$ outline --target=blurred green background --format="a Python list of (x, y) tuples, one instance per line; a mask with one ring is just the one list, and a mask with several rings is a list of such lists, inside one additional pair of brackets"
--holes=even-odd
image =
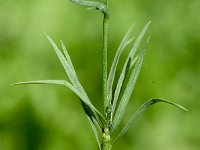
[[(47, 33), (58, 43), (61, 38), (67, 47), (78, 75), (89, 96), (97, 107), (102, 111), (101, 90), (101, 69), (102, 15), (96, 11), (87, 11), (83, 8), (75, 5), (66, 0), (0, 0), (0, 150), (69, 150), (73, 149), (88, 150), (95, 150), (97, 147), (93, 135), (79, 101), (77, 97), (69, 90), (63, 87), (46, 85), (22, 86), (17, 87), (9, 85), (15, 82), (22, 81), (42, 79), (67, 79), (63, 69), (51, 46), (45, 37), (43, 32)], [(164, 104), (158, 104), (149, 109), (145, 114), (129, 132), (114, 145), (114, 150), (199, 150), (200, 146), (200, 87), (200, 60), (200, 1), (198, 0), (123, 0), (110, 0), (110, 12), (109, 49), (108, 56), (110, 66), (115, 52), (124, 34), (132, 23), (136, 23), (134, 35), (137, 35), (143, 26), (150, 20), (153, 20), (150, 29), (151, 41), (137, 85), (132, 97), (124, 122), (128, 119), (131, 113), (144, 102), (153, 97), (159, 97), (179, 103), (187, 107), (190, 111), (186, 113), (175, 108)], [(124, 58), (128, 52), (127, 50), (123, 55)]]

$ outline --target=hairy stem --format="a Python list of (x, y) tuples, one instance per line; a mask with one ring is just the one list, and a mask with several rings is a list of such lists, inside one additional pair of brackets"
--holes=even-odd
[(107, 90), (107, 53), (108, 37), (108, 14), (104, 14), (103, 25), (103, 58), (102, 62), (103, 61), (102, 65), (103, 69), (102, 67), (103, 73), (103, 92), (104, 108), (104, 112), (106, 115), (106, 108), (108, 105)]
[[(108, 95), (107, 90), (107, 57), (108, 39), (108, 21), (109, 17), (108, 8), (108, 4), (107, 0), (106, 1), (107, 12), (105, 14), (104, 12), (103, 25), (103, 51), (102, 55), (103, 55), (102, 59), (102, 63), (103, 79), (103, 93), (104, 109), (104, 113), (106, 120), (109, 120), (109, 115), (108, 111), (109, 107), (109, 103), (107, 95)], [(103, 128), (102, 137), (101, 150), (111, 150), (112, 147), (111, 142), (109, 127), (109, 122), (107, 122), (107, 126)]]
[[(110, 106), (109, 103), (107, 95), (108, 95), (107, 90), (107, 58), (108, 40), (108, 21), (109, 17), (108, 8), (108, 2), (109, 1), (105, 0), (106, 8), (106, 12), (103, 12), (104, 16), (103, 21), (103, 41), (102, 64), (103, 83), (103, 90), (102, 95), (103, 93), (104, 110), (105, 119), (108, 120), (109, 120), (109, 115), (108, 111)], [(101, 150), (111, 150), (112, 147), (111, 142), (110, 131), (109, 126), (109, 122), (107, 122), (107, 125), (103, 127), (102, 133), (102, 137)]]

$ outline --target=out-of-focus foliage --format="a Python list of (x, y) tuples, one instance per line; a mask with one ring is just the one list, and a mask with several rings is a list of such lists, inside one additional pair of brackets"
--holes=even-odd
[[(1, 0), (0, 3), (0, 150), (52, 150), (75, 149), (85, 150), (92, 149), (97, 149), (94, 138), (86, 117), (76, 96), (66, 88), (62, 87), (49, 85), (43, 86), (38, 85), (14, 87), (9, 84), (19, 81), (46, 79), (65, 79), (65, 74), (53, 50), (43, 34), (45, 32), (58, 41), (62, 39), (66, 45), (73, 62), (79, 78), (89, 96), (97, 107), (101, 108), (102, 103), (101, 98), (101, 63), (102, 17), (100, 13), (93, 11), (88, 11), (76, 6), (65, 0), (36, 0), (32, 1), (20, 0)], [(177, 102), (189, 108), (190, 112), (185, 113), (172, 107), (163, 105), (159, 107), (155, 106), (145, 113), (144, 117), (138, 121), (137, 125), (130, 130), (114, 147), (114, 149), (161, 150), (198, 150), (200, 146), (200, 132), (198, 128), (200, 120), (200, 101), (198, 100), (200, 96), (200, 64), (199, 60), (200, 54), (200, 0), (170, 0), (166, 1), (162, 0), (154, 0), (150, 1), (144, 0), (110, 0), (109, 63), (111, 63), (115, 52), (124, 34), (130, 25), (134, 22), (136, 23), (135, 36), (149, 20), (153, 20), (150, 28), (151, 41), (137, 85), (130, 101), (129, 110), (126, 112), (127, 120), (133, 111), (145, 101), (152, 97), (160, 97)]]

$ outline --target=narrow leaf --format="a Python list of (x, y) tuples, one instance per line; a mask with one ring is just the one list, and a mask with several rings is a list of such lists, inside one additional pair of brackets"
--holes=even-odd
[(20, 82), (13, 84), (16, 85), (31, 84), (51, 84), (58, 85), (62, 85), (66, 86), (81, 98), (82, 101), (88, 105), (90, 106), (88, 107), (94, 108), (94, 107), (89, 100), (89, 99), (81, 94), (80, 91), (79, 91), (72, 85), (68, 82), (64, 80), (37, 80), (39, 81), (34, 81)]
[[(133, 69), (128, 82), (124, 92), (123, 94), (120, 102), (118, 108), (114, 117), (113, 124), (112, 133), (120, 123), (122, 119), (128, 103), (131, 96), (136, 83), (138, 77), (141, 69), (143, 60), (146, 50), (146, 46), (144, 46), (135, 65), (134, 69)], [(146, 43), (149, 43), (150, 38), (149, 37)]]
[[(65, 57), (63, 54), (59, 49), (52, 39), (47, 35), (46, 34), (47, 38), (53, 47), (59, 59), (65, 70), (65, 71), (67, 74), (73, 85), (78, 91), (79, 92), (84, 96), (86, 101), (87, 101), (91, 104), (90, 100), (87, 95), (79, 81), (77, 77), (74, 69), (70, 58), (66, 49), (63, 43), (62, 42), (62, 47), (65, 54)], [(92, 110), (94, 110), (97, 114), (100, 120), (100, 123), (98, 119), (99, 125), (101, 122), (104, 126), (106, 123), (106, 122), (104, 118), (100, 112), (93, 106)], [(82, 99), (80, 96), (79, 97)]]
[[(65, 70), (65, 71), (67, 74), (73, 85), (81, 94), (82, 95), (86, 98), (84, 99), (91, 103), (90, 100), (87, 95), (78, 79), (74, 68), (69, 55), (65, 46), (63, 42), (61, 41), (62, 46), (65, 56), (63, 54), (59, 49), (52, 39), (47, 35), (46, 34), (47, 38), (53, 47), (59, 59)], [(103, 120), (102, 116), (99, 112), (98, 115), (101, 119), (102, 120)]]
[[(134, 63), (134, 60), (136, 59), (133, 59), (136, 52), (142, 40), (143, 39), (146, 32), (151, 22), (152, 21), (149, 21), (142, 30), (133, 46), (129, 53), (129, 54), (124, 65), (119, 78), (118, 81), (115, 91), (114, 96), (114, 101), (113, 99), (114, 104), (116, 104), (118, 100), (119, 96), (120, 95), (124, 80), (125, 80), (125, 76), (126, 77), (128, 72)], [(114, 114), (115, 108), (116, 105), (113, 105), (112, 112), (112, 114)], [(129, 62), (131, 59), (131, 64), (129, 67)]]
[(91, 107), (89, 107), (84, 103), (80, 100), (83, 108), (85, 112), (89, 117), (93, 123), (94, 124), (96, 124), (97, 125), (99, 130), (101, 131), (101, 127), (97, 122), (98, 118), (96, 114), (96, 113), (93, 112), (90, 108)]
[(96, 114), (90, 109), (91, 108), (87, 106), (89, 105), (87, 105), (81, 101), (81, 98), (80, 100), (85, 113), (89, 116), (93, 123), (95, 118), (97, 120)]
[(150, 106), (159, 102), (161, 102), (169, 104), (179, 108), (185, 111), (189, 111), (186, 108), (180, 105), (173, 102), (167, 101), (162, 99), (156, 98), (149, 100), (142, 105), (133, 115), (125, 126), (121, 131), (117, 137), (114, 141), (114, 143), (117, 139), (125, 134), (131, 126), (135, 124), (135, 123), (139, 118)]
[(77, 82), (76, 76), (74, 76), (73, 72), (69, 64), (68, 63), (68, 62), (63, 54), (59, 49), (52, 39), (47, 35), (46, 34), (47, 38), (51, 44), (55, 51), (61, 63), (64, 68), (64, 69), (68, 76), (70, 80), (76, 88), (77, 86), (78, 83)]
[[(69, 73), (75, 78), (73, 78), (74, 82), (74, 85), (83, 95), (89, 99), (86, 92), (84, 90), (80, 82), (79, 81), (74, 68), (71, 60), (67, 50), (63, 42), (61, 41), (62, 48), (67, 62), (68, 68), (70, 71)], [(99, 116), (101, 122), (105, 122), (104, 121), (102, 117), (101, 115), (100, 117), (98, 113), (98, 117)], [(98, 118), (96, 117), (95, 118), (98, 122)], [(90, 111), (92, 111), (91, 109)]]
[(76, 73), (74, 68), (70, 57), (67, 50), (65, 45), (64, 44), (62, 40), (61, 39), (61, 43), (64, 54), (67, 62), (74, 75), (76, 76)]
[(88, 97), (87, 94), (79, 81), (74, 68), (70, 57), (66, 48), (63, 42), (61, 41), (62, 48), (67, 62), (68, 67), (66, 67), (70, 70), (69, 74), (70, 72), (70, 76), (73, 76), (73, 81), (74, 85), (84, 96)]
[(13, 85), (17, 85), (32, 84), (47, 84), (60, 85), (64, 85), (70, 88), (71, 89), (77, 90), (70, 84), (70, 83), (64, 80), (40, 80), (36, 81), (33, 81), (19, 82), (13, 84)]
[(107, 106), (111, 103), (112, 97), (112, 92), (113, 84), (116, 72), (117, 67), (121, 54), (128, 44), (130, 44), (131, 41), (132, 43), (132, 38), (130, 41), (129, 38), (134, 25), (132, 25), (127, 32), (123, 38), (120, 45), (119, 46), (113, 61), (108, 77), (107, 84), (108, 88), (107, 86), (108, 94), (108, 102), (106, 106)]
[[(91, 111), (91, 109), (86, 105), (82, 102), (81, 101), (85, 114), (86, 112), (87, 117), (93, 132), (97, 143), (100, 150), (101, 150), (100, 142), (99, 137), (97, 130), (95, 126), (95, 121), (97, 121), (92, 118), (96, 118), (96, 114)], [(98, 125), (98, 123), (96, 123), (99, 128), (100, 129), (100, 127)]]
[(134, 56), (136, 51), (139, 47), (145, 35), (145, 34), (147, 31), (151, 22), (150, 20), (144, 27), (136, 40), (136, 43), (135, 41), (134, 45), (131, 50), (128, 57), (131, 57), (132, 60)]
[[(13, 84), (16, 85), (32, 84), (50, 84), (59, 85), (63, 85), (67, 87), (71, 90), (80, 98), (81, 102), (82, 102), (87, 105), (88, 109), (89, 107), (91, 112), (92, 111), (95, 114), (97, 114), (100, 120), (101, 122), (100, 124), (100, 121), (99, 123), (101, 126), (101, 123), (104, 125), (106, 124), (106, 122), (102, 115), (101, 114), (92, 104), (88, 98), (89, 97), (86, 97), (78, 90), (72, 85), (68, 82), (64, 80), (40, 80), (38, 81), (34, 81), (20, 82)], [(96, 120), (98, 121), (99, 121), (99, 120)]]
[[(112, 112), (111, 110), (112, 116), (113, 116), (115, 108), (116, 108), (118, 98), (117, 100), (116, 95), (114, 95), (114, 98), (112, 102)], [(130, 58), (125, 69), (125, 74), (127, 74), (129, 70), (131, 64), (131, 60)], [(124, 80), (121, 80), (121, 84), (123, 85), (124, 84)], [(116, 90), (120, 90), (117, 86)], [(116, 91), (115, 90), (115, 92), (116, 92)]]
[(101, 150), (101, 146), (98, 134), (97, 130), (91, 119), (90, 119), (88, 115), (87, 117), (90, 124), (95, 137), (99, 150)]

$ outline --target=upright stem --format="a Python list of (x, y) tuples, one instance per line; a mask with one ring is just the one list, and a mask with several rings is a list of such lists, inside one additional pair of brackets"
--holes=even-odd
[(104, 114), (106, 114), (106, 108), (108, 105), (107, 90), (107, 53), (108, 37), (108, 14), (104, 14), (103, 25), (103, 61), (102, 59), (103, 63), (102, 62), (103, 66), (103, 69), (102, 67), (103, 73), (103, 92), (104, 108)]
[[(108, 1), (106, 0), (106, 2), (107, 12), (104, 12), (103, 25), (103, 54), (102, 62), (103, 66), (102, 64), (103, 76), (103, 91), (104, 109), (104, 114), (107, 121), (109, 118), (108, 110), (109, 104), (107, 94), (107, 56), (108, 38), (108, 21), (109, 17), (108, 10)], [(111, 150), (112, 146), (111, 144), (111, 140), (109, 128), (109, 122), (107, 122), (107, 126), (103, 128), (102, 134), (102, 138), (101, 149), (104, 150)]]

